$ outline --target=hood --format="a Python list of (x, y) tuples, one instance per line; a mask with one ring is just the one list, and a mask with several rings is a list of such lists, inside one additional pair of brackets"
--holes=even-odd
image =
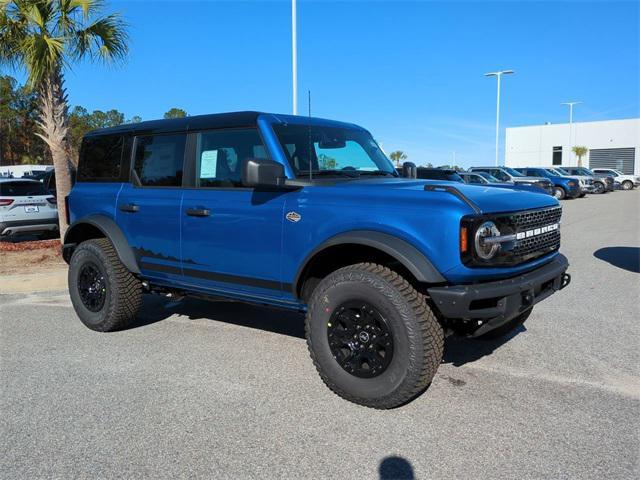
[[(352, 182), (343, 182), (335, 185), (333, 187), (353, 189), (357, 195), (380, 194), (382, 189), (389, 189), (389, 194), (395, 196), (405, 193), (417, 202), (427, 202), (432, 198), (436, 204), (441, 198), (454, 199), (462, 205), (467, 204), (465, 198), (479, 209), (481, 213), (497, 213), (518, 211), (556, 206), (558, 202), (555, 198), (543, 192), (536, 192), (510, 188), (498, 188), (481, 185), (473, 185), (457, 182), (426, 180), (411, 180), (399, 178), (382, 178), (369, 180), (360, 180)], [(446, 191), (444, 187), (451, 187), (459, 192), (461, 196)], [(435, 190), (425, 190), (425, 186), (433, 186)], [(469, 210), (474, 208), (468, 205)]]

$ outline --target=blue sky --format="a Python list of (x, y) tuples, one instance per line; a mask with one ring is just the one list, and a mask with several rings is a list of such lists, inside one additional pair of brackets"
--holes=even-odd
[[(455, 150), (458, 165), (492, 162), (494, 152), (496, 79), (483, 77), (485, 72), (508, 67), (517, 72), (503, 80), (501, 126), (566, 122), (569, 113), (559, 102), (574, 100), (585, 102), (575, 108), (575, 121), (639, 117), (640, 2), (554, 2), (504, 1), (498, 2), (298, 1), (300, 111), (306, 114), (306, 90), (311, 89), (314, 115), (359, 123), (371, 131), (387, 152), (401, 148), (417, 163), (451, 164)], [(107, 68), (89, 64), (76, 66), (66, 77), (71, 104), (81, 104), (90, 110), (116, 108), (131, 116), (156, 119), (174, 105), (194, 114), (251, 109), (289, 113), (291, 109), (290, 1), (191, 2), (149, 1), (108, 2), (107, 9), (121, 12), (131, 26), (131, 53), (123, 66)]]

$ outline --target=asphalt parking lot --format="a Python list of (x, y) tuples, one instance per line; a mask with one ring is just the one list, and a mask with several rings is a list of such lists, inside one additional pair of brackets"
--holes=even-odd
[(343, 401), (324, 387), (309, 360), (300, 316), (234, 303), (186, 300), (176, 305), (151, 297), (137, 328), (105, 335), (87, 330), (77, 319), (64, 292), (0, 296), (0, 375), (1, 379), (0, 470), (1, 478), (155, 478), (178, 477), (252, 478), (584, 478), (611, 479), (638, 478), (640, 449), (640, 227), (639, 222), (640, 190), (563, 201), (563, 251), (571, 262), (572, 285), (538, 306), (524, 327), (500, 342), (447, 340), (444, 362), (430, 388), (414, 402), (392, 411), (375, 411)]

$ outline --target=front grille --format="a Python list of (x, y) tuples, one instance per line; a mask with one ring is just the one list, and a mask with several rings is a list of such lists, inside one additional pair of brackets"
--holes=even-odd
[(509, 215), (509, 223), (518, 231), (528, 230), (560, 222), (562, 211), (562, 207), (558, 206), (545, 209), (528, 211)]
[(560, 234), (558, 230), (533, 237), (517, 241), (512, 251), (513, 255), (517, 257), (526, 259), (541, 255), (558, 249), (560, 245)]
[(533, 235), (525, 238), (514, 241), (509, 252), (512, 263), (521, 263), (535, 258), (559, 249), (560, 245), (560, 231), (559, 229), (548, 232), (540, 233), (537, 229), (560, 223), (562, 214), (562, 208), (561, 206), (522, 212), (509, 215), (502, 219), (511, 229), (511, 233), (515, 234), (525, 232), (533, 233)]

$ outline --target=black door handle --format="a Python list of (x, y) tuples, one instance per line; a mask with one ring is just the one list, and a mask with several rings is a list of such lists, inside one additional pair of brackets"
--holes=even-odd
[(139, 211), (140, 209), (141, 208), (137, 205), (133, 204), (123, 204), (119, 206), (119, 209), (124, 212), (135, 213)]
[(190, 208), (186, 210), (186, 214), (190, 216), (203, 217), (209, 216), (210, 214), (210, 210), (206, 209), (196, 208)]

